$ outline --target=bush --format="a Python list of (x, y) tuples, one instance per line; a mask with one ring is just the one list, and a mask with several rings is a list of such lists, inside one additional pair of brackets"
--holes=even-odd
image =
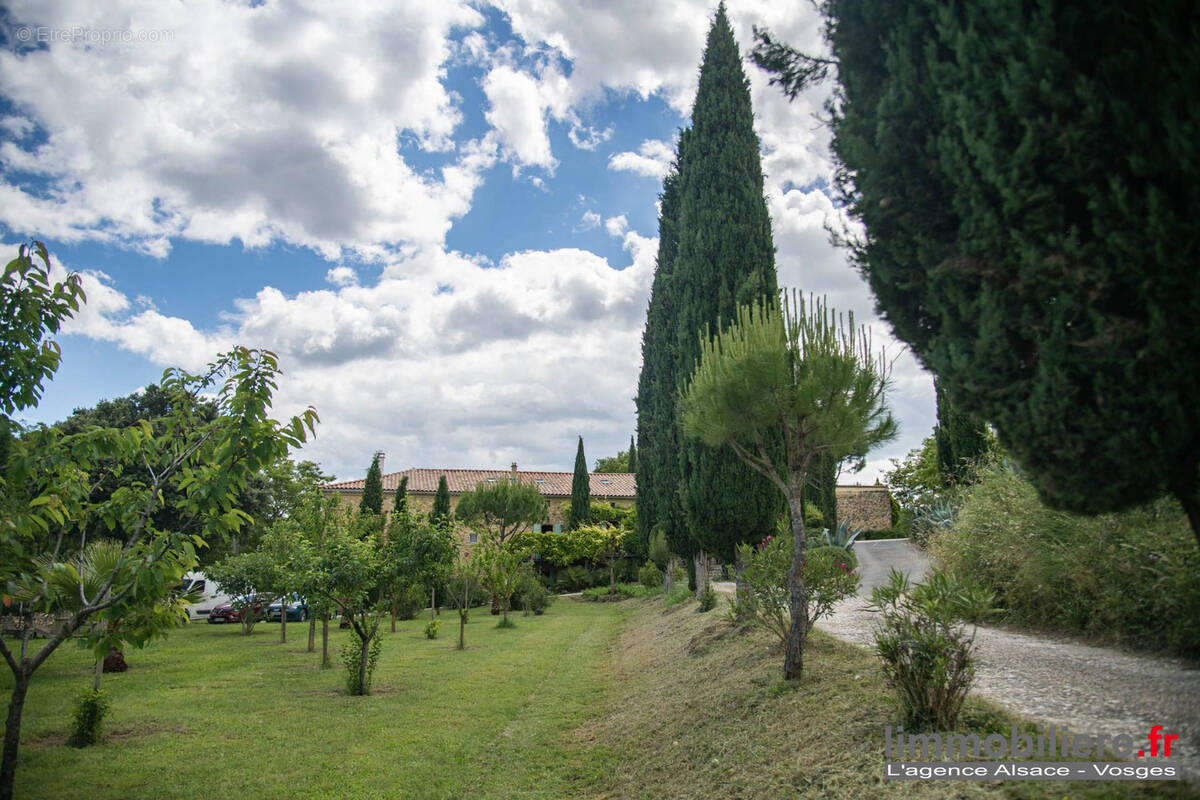
[[(757, 546), (746, 544), (739, 546), (743, 570), (738, 594), (731, 600), (731, 614), (734, 619), (770, 631), (784, 644), (791, 626), (788, 578), (792, 563), (792, 538), (789, 534), (769, 537)], [(859, 576), (853, 570), (858, 562), (850, 552), (838, 547), (814, 547), (807, 551), (803, 577), (808, 594), (807, 632), (817, 620), (830, 613), (835, 603), (857, 591)]]
[(417, 614), (425, 608), (430, 598), (423, 586), (416, 584), (411, 584), (402, 591), (396, 602), (397, 618), (401, 620), (413, 620)]
[(1012, 470), (1001, 467), (982, 472), (979, 482), (965, 491), (964, 501), (952, 527), (938, 532), (929, 542), (929, 550), (941, 567), (972, 578), (996, 595), (1003, 622), (1058, 632), (1078, 633), (1147, 649), (1172, 651), (1194, 658), (1200, 656), (1200, 552), (1178, 502), (1166, 498), (1121, 513), (1087, 517), (1049, 509), (1040, 502), (1033, 487)]
[[(815, 503), (809, 502), (804, 502), (803, 512), (805, 528), (809, 530), (819, 530), (825, 527), (825, 521), (823, 513)], [(787, 523), (786, 518), (783, 523)]]
[(637, 559), (629, 558), (623, 558), (617, 562), (615, 569), (615, 576), (617, 581), (624, 582), (634, 582), (639, 580), (639, 563)]
[(586, 568), (579, 566), (573, 566), (563, 570), (559, 573), (557, 585), (560, 590), (564, 589), (571, 592), (578, 591), (587, 588), (591, 585), (591, 575)]
[(652, 561), (647, 563), (638, 571), (638, 582), (643, 586), (650, 588), (657, 588), (661, 586), (663, 582), (663, 573)]
[(876, 651), (882, 661), (885, 678), (896, 693), (904, 715), (904, 724), (911, 731), (953, 731), (974, 677), (973, 642), (975, 636), (956, 620), (961, 616), (982, 618), (988, 611), (987, 597), (962, 591), (959, 583), (947, 573), (936, 571), (922, 584), (910, 589), (906, 576), (892, 569), (890, 583), (873, 591), (870, 608), (880, 613), (881, 623), (876, 633)]
[(347, 690), (349, 694), (356, 696), (369, 694), (373, 675), (382, 649), (382, 638), (377, 634), (372, 638), (368, 647), (368, 655), (365, 676), (361, 681), (359, 673), (361, 646), (362, 641), (357, 631), (351, 628), (349, 639), (342, 645), (340, 656), (347, 673), (346, 679)]
[(530, 575), (519, 585), (517, 593), (519, 604), (525, 614), (542, 615), (553, 600), (553, 596), (541, 582), (534, 575)]
[(583, 599), (594, 602), (617, 601), (632, 598), (640, 598), (653, 596), (661, 592), (661, 586), (647, 587), (640, 584), (630, 583), (617, 583), (614, 588), (614, 592), (610, 595), (608, 585), (594, 587), (583, 591), (581, 595)]
[(441, 619), (434, 619), (425, 623), (424, 632), (426, 638), (432, 640), (437, 638), (442, 624)]
[(716, 607), (717, 598), (711, 582), (712, 581), (708, 581), (698, 595), (699, 608), (698, 609), (701, 613), (709, 611)]
[(103, 721), (111, 707), (111, 703), (103, 689), (86, 689), (78, 695), (71, 732), (67, 742), (71, 746), (81, 748), (100, 743), (103, 737), (102, 732)]

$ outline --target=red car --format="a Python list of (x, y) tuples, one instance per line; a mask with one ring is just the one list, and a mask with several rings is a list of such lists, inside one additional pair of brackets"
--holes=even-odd
[(235, 600), (231, 603), (226, 603), (214, 607), (208, 618), (209, 624), (232, 623), (241, 623), (241, 613), (237, 606), (247, 606), (256, 621), (264, 620), (266, 616), (265, 599), (252, 595), (243, 602), (240, 598)]

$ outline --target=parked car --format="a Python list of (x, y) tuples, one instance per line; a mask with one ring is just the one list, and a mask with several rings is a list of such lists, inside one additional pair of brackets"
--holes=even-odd
[(216, 607), (230, 604), (233, 598), (224, 593), (218, 585), (200, 572), (193, 572), (185, 575), (179, 588), (179, 594), (194, 592), (200, 595), (199, 599), (194, 603), (187, 606), (187, 613), (190, 621), (207, 618)]
[[(231, 602), (219, 605), (213, 608), (208, 617), (209, 623), (217, 624), (222, 623), (240, 623), (242, 618), (237, 606), (244, 604), (240, 597)], [(262, 620), (266, 618), (266, 610), (263, 604), (263, 599), (258, 596), (250, 595), (245, 602), (256, 620)]]
[[(287, 613), (287, 621), (294, 621), (303, 622), (307, 620), (309, 615), (306, 600), (295, 594), (288, 596)], [(278, 599), (267, 607), (266, 618), (268, 622), (279, 622), (281, 618), (282, 603)]]

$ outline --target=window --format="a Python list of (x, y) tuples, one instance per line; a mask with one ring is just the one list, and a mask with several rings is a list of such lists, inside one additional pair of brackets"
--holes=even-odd
[(478, 533), (469, 533), (469, 544), (476, 544), (478, 541)]
[(610, 484), (612, 482), (608, 479), (601, 479), (601, 484), (606, 485)]
[(486, 482), (490, 484), (494, 484), (496, 483), (496, 479), (492, 477), (486, 478)]
[(545, 533), (549, 533), (554, 532), (555, 526), (552, 524), (542, 524), (540, 527), (540, 532)]
[(538, 478), (540, 479), (535, 479), (535, 483), (540, 485), (545, 483), (545, 481), (546, 480)]

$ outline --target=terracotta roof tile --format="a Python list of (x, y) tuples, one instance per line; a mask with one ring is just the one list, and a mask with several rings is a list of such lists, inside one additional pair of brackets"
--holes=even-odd
[[(450, 493), (459, 494), (473, 489), (479, 484), (511, 477), (512, 470), (434, 469), (415, 468), (382, 475), (383, 491), (394, 492), (403, 477), (408, 476), (407, 492), (418, 494), (435, 494), (440, 476), (445, 475)], [(631, 473), (593, 473), (589, 475), (590, 493), (593, 498), (633, 499), (636, 494), (635, 476)], [(519, 482), (536, 484), (543, 495), (550, 497), (570, 497), (573, 472), (560, 472), (517, 471)], [(324, 489), (352, 492), (363, 491), (365, 478), (324, 484)]]

